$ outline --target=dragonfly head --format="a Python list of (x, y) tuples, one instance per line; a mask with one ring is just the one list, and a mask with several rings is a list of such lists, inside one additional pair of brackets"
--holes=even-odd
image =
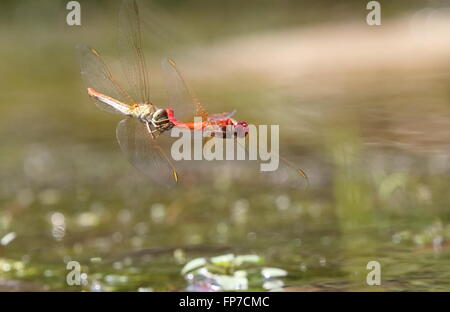
[(161, 122), (168, 119), (167, 113), (165, 109), (158, 109), (153, 113), (152, 118), (152, 120), (157, 123), (157, 122)]
[(247, 123), (244, 121), (240, 121), (235, 124), (235, 136), (242, 137), (244, 137), (248, 135), (249, 129), (248, 123)]

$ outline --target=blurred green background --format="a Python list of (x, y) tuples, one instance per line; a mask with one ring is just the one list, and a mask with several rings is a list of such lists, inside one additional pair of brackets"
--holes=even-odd
[[(0, 290), (185, 290), (187, 283), (179, 271), (191, 258), (215, 256), (225, 253), (254, 254), (264, 257), (266, 266), (275, 266), (288, 271), (283, 290), (311, 291), (334, 290), (381, 290), (450, 291), (449, 253), (450, 229), (449, 159), (450, 123), (450, 8), (445, 1), (381, 1), (382, 26), (367, 26), (366, 1), (174, 1), (141, 2), (145, 50), (152, 77), (152, 99), (163, 107), (167, 102), (158, 66), (162, 56), (172, 56), (201, 100), (213, 113), (238, 109), (238, 118), (256, 124), (280, 124), (282, 154), (309, 173), (310, 185), (265, 176), (241, 164), (210, 164), (196, 168), (197, 183), (168, 190), (160, 189), (136, 172), (122, 155), (115, 139), (115, 126), (120, 117), (99, 111), (87, 96), (79, 72), (75, 46), (81, 42), (95, 47), (117, 69), (116, 37), (120, 1), (81, 1), (81, 26), (66, 25), (66, 1), (1, 1), (0, 15)], [(80, 287), (66, 285), (66, 262), (76, 259), (88, 277), (88, 284)], [(380, 286), (366, 285), (367, 264), (372, 259), (381, 263), (382, 281)]]

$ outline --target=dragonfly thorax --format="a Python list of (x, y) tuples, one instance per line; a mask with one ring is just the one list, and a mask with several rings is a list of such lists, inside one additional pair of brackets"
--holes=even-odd
[(172, 122), (168, 119), (167, 113), (165, 109), (156, 109), (156, 111), (142, 111), (140, 115), (135, 116), (140, 120), (150, 126), (154, 134), (158, 135), (170, 129), (174, 126)]

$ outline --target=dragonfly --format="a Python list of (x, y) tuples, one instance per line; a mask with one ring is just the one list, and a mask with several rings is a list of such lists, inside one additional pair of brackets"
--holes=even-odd
[[(179, 71), (174, 61), (167, 57), (162, 63), (163, 70), (166, 80), (166, 84), (173, 87), (169, 93), (170, 104), (177, 109), (169, 108), (166, 109), (166, 115), (172, 126), (183, 127), (193, 130), (206, 130), (209, 138), (216, 137), (226, 139), (245, 138), (249, 133), (249, 126), (247, 122), (243, 121), (237, 121), (231, 117), (236, 113), (236, 110), (229, 112), (214, 114), (209, 114), (205, 108), (198, 99)], [(284, 171), (295, 172), (297, 176), (303, 177), (309, 186), (309, 177), (303, 169), (297, 167), (290, 161), (278, 154), (277, 156), (283, 165)], [(236, 141), (237, 147), (248, 154), (248, 146), (242, 143), (242, 141)], [(191, 106), (195, 107), (195, 116), (201, 117), (201, 122), (192, 122), (192, 111)], [(185, 105), (190, 102), (193, 105)], [(175, 112), (177, 112), (177, 118), (175, 118)], [(180, 120), (189, 120), (187, 121), (178, 121)]]
[[(119, 15), (119, 37), (118, 46), (121, 53), (121, 60), (127, 87), (114, 75), (111, 69), (97, 50), (86, 45), (77, 46), (81, 69), (81, 74), (87, 87), (87, 94), (95, 100), (96, 105), (102, 110), (127, 116), (116, 126), (116, 137), (122, 151), (132, 165), (162, 186), (171, 186), (179, 182), (179, 176), (177, 171), (166, 151), (167, 140), (163, 140), (164, 134), (174, 127), (184, 127), (190, 129), (204, 129), (208, 127), (215, 126), (216, 131), (212, 132), (210, 136), (217, 136), (228, 137), (227, 130), (231, 127), (236, 135), (245, 136), (248, 132), (248, 124), (243, 121), (237, 121), (232, 118), (235, 112), (215, 114), (209, 114), (186, 83), (173, 60), (169, 58), (163, 59), (162, 66), (168, 89), (170, 108), (162, 108), (155, 105), (150, 99), (148, 71), (142, 45), (141, 29), (139, 9), (135, 1), (131, 0), (125, 0), (122, 5)], [(200, 116), (202, 120), (198, 125), (192, 122), (192, 116)]]

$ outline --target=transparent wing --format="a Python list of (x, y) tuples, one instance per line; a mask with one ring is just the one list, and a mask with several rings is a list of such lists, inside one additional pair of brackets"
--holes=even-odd
[[(95, 49), (85, 45), (78, 45), (77, 49), (81, 70), (81, 74), (87, 88), (91, 88), (98, 92), (102, 93), (108, 96), (129, 104), (133, 103), (132, 99), (119, 83), (113, 75), (110, 69)], [(109, 112), (118, 113), (118, 112), (109, 106), (99, 101), (95, 101), (96, 105), (101, 109)]]
[(173, 165), (161, 146), (157, 143), (157, 139), (153, 139), (147, 130), (146, 126), (142, 123), (132, 118), (126, 118), (118, 123), (116, 130), (116, 136), (122, 151), (129, 161), (136, 169), (144, 174), (160, 185), (169, 187), (175, 185), (178, 180), (178, 175)]
[(171, 58), (165, 58), (161, 64), (166, 85), (170, 105), (174, 110), (175, 118), (183, 122), (192, 121), (194, 116), (200, 116), (206, 120), (208, 116), (207, 112), (200, 102), (189, 87), (176, 66), (176, 64)]
[(145, 103), (150, 104), (149, 91), (149, 76), (142, 46), (141, 27), (140, 16), (138, 7), (135, 0), (125, 0), (122, 5), (119, 15), (119, 29), (118, 48), (121, 58), (122, 67), (126, 81), (127, 87), (132, 97), (138, 102), (135, 103)]
[(207, 118), (208, 118), (208, 121), (214, 122), (224, 120), (226, 120), (232, 117), (236, 112), (236, 110), (231, 111), (233, 112), (228, 112), (213, 114), (209, 114)]

